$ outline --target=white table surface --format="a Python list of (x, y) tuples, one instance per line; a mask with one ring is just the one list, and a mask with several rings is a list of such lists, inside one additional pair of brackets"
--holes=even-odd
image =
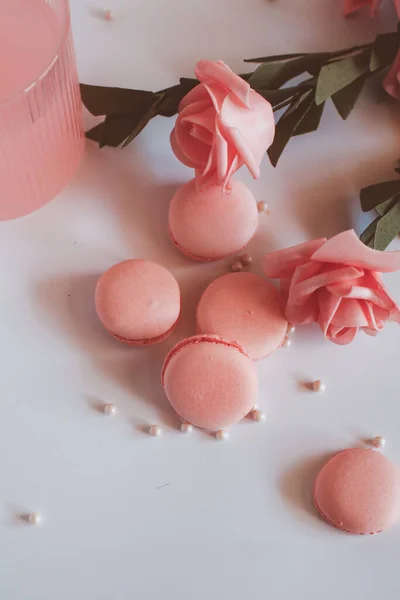
[[(173, 156), (167, 139), (174, 121), (158, 117), (126, 151), (89, 147), (76, 180), (51, 204), (27, 218), (0, 224), (1, 329), (0, 468), (0, 600), (116, 600), (141, 599), (240, 600), (249, 598), (294, 599), (398, 599), (400, 591), (399, 564), (400, 526), (378, 536), (354, 537), (331, 528), (318, 518), (310, 500), (313, 478), (325, 458), (338, 449), (359, 444), (362, 438), (381, 434), (387, 438), (386, 454), (400, 465), (399, 332), (393, 323), (376, 339), (360, 334), (352, 346), (340, 347), (324, 340), (316, 327), (296, 331), (290, 347), (257, 364), (261, 382), (260, 403), (269, 415), (265, 426), (246, 421), (232, 428), (228, 443), (219, 443), (200, 431), (183, 436), (161, 390), (159, 375), (163, 358), (175, 340), (193, 333), (195, 305), (207, 282), (228, 269), (229, 261), (214, 265), (192, 264), (177, 253), (168, 240), (166, 220), (168, 202), (174, 190), (191, 175)], [(365, 18), (341, 20), (338, 0), (108, 0), (116, 19), (108, 24), (95, 15), (104, 5), (94, 0), (72, 0), (73, 24), (81, 82), (160, 89), (174, 83), (179, 75), (191, 75), (196, 58), (221, 58), (243, 72), (243, 57), (302, 50), (332, 49), (372, 39), (378, 26), (382, 31), (392, 25), (390, 9), (377, 24)], [(264, 160), (261, 179), (253, 183), (245, 172), (241, 175), (259, 199), (269, 202), (272, 217), (265, 217), (249, 249), (257, 260), (268, 250), (335, 233), (353, 225), (360, 230), (358, 189), (389, 176), (400, 153), (399, 105), (377, 105), (368, 91), (346, 124), (329, 107), (319, 132), (291, 142), (276, 171)], [(130, 257), (148, 257), (172, 269), (183, 289), (183, 317), (174, 336), (162, 345), (136, 350), (117, 345), (101, 328), (94, 313), (93, 292), (98, 275), (114, 263)], [(300, 380), (323, 379), (328, 389), (323, 395), (300, 391)], [(39, 510), (45, 521), (34, 528), (18, 519), (19, 514)], [(98, 402), (115, 402), (118, 414), (109, 419), (92, 408)], [(142, 431), (150, 422), (162, 425), (163, 436), (155, 440)], [(400, 300), (399, 274), (385, 278), (395, 297)]]

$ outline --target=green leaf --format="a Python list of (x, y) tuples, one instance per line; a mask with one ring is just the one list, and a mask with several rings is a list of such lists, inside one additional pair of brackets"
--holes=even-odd
[(393, 196), (395, 197), (389, 199), (375, 207), (376, 212), (378, 212), (378, 214), (382, 216), (386, 214), (393, 206), (395, 203), (399, 201), (400, 197), (398, 196)]
[(276, 129), (274, 141), (268, 151), (269, 157), (273, 166), (276, 166), (279, 159), (283, 151), (293, 134), (307, 114), (313, 104), (313, 91), (309, 90), (290, 106), (288, 110), (282, 115), (276, 127)]
[(360, 199), (362, 211), (367, 212), (387, 200), (393, 198), (396, 194), (400, 193), (400, 179), (397, 180), (389, 181), (372, 185), (362, 189), (360, 193)]
[(395, 237), (396, 237), (400, 230), (400, 204), (398, 201), (385, 215), (380, 218), (377, 224), (374, 239), (374, 248), (378, 250), (384, 250)]
[(303, 55), (285, 60), (280, 60), (273, 62), (266, 62), (260, 65), (254, 72), (248, 81), (254, 90), (262, 90), (275, 89), (279, 88), (292, 79), (297, 76), (307, 72), (314, 66), (321, 66), (329, 53), (316, 53)]
[(320, 104), (328, 99), (336, 93), (346, 87), (367, 72), (369, 68), (369, 58), (368, 54), (363, 54), (343, 59), (323, 66), (319, 74), (316, 92), (316, 103)]
[(366, 80), (366, 75), (363, 75), (342, 89), (332, 95), (332, 100), (338, 112), (343, 120), (347, 119), (354, 107), (360, 95)]
[(98, 142), (99, 144), (102, 139), (104, 132), (104, 121), (102, 122), (86, 132), (86, 137), (91, 140), (94, 141)]
[(165, 98), (165, 93), (159, 98), (157, 99), (155, 103), (151, 106), (145, 115), (143, 115), (141, 119), (137, 124), (123, 144), (122, 148), (124, 148), (132, 142), (139, 134), (143, 130), (150, 120), (158, 114), (158, 108), (163, 102)]
[(376, 71), (391, 65), (395, 58), (399, 48), (400, 40), (399, 32), (391, 32), (384, 34), (378, 35), (374, 43), (371, 55), (369, 68), (371, 72)]
[(304, 117), (296, 128), (293, 133), (294, 136), (301, 135), (315, 131), (318, 129), (322, 116), (325, 104), (316, 105), (314, 100), (310, 108)]
[(138, 90), (132, 90), (121, 88), (96, 86), (81, 84), (80, 88), (83, 102), (86, 107), (93, 115), (98, 116), (113, 114), (121, 114), (128, 113), (143, 105), (147, 106), (149, 103), (153, 102), (156, 96), (153, 92)]
[(366, 245), (369, 247), (373, 248), (374, 246), (374, 238), (377, 225), (381, 217), (377, 217), (374, 221), (372, 221), (360, 236), (360, 240)]
[(304, 53), (294, 53), (292, 54), (272, 55), (270, 56), (257, 58), (245, 59), (244, 60), (245, 63), (266, 63), (284, 61), (306, 56), (308, 55)]
[(122, 115), (107, 115), (103, 124), (104, 126), (102, 136), (99, 142), (100, 147), (108, 146), (117, 147), (124, 142), (131, 132), (137, 125), (138, 121), (137, 115), (133, 114), (124, 114)]

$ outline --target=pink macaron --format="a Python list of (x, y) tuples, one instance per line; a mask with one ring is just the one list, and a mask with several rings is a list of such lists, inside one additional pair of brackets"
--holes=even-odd
[(331, 458), (324, 466), (316, 478), (314, 493), (315, 506), (325, 520), (330, 524), (346, 532), (357, 534), (372, 534), (380, 532), (394, 525), (400, 516), (400, 478), (399, 469), (382, 454), (371, 449), (359, 448), (352, 448), (340, 452)]
[(174, 409), (183, 420), (201, 428), (213, 431), (225, 428), (236, 423), (251, 411), (257, 401), (258, 381), (254, 364), (243, 348), (235, 342), (229, 342), (212, 335), (199, 335), (184, 340), (177, 344), (166, 357), (162, 372), (162, 382), (167, 398)]
[(241, 181), (232, 179), (230, 183), (231, 188), (225, 192), (222, 187), (211, 183), (205, 184), (198, 190), (194, 179), (178, 189), (171, 202), (169, 212), (169, 229), (172, 240), (179, 250), (192, 259), (203, 261), (209, 261), (221, 259), (238, 251), (245, 247), (255, 233), (258, 222), (258, 214), (256, 202), (250, 190)]
[(96, 286), (95, 299), (97, 313), (103, 325), (115, 338), (124, 343), (132, 345), (145, 345), (160, 342), (167, 338), (173, 330), (180, 314), (180, 291), (178, 283), (170, 272), (162, 266), (148, 260), (132, 259), (114, 265), (101, 276)]
[(254, 361), (268, 356), (282, 344), (287, 332), (288, 323), (284, 316), (284, 308), (280, 292), (269, 282), (257, 275), (247, 272), (228, 273), (213, 281), (206, 289), (201, 298), (197, 308), (197, 333), (209, 333), (218, 335), (228, 340), (234, 340), (240, 343)]

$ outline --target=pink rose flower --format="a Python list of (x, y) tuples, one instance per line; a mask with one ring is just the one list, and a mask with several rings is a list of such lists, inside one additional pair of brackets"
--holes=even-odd
[(263, 156), (273, 141), (275, 130), (273, 111), (269, 102), (251, 88), (249, 84), (237, 75), (222, 61), (201, 60), (196, 64), (195, 73), (200, 83), (183, 98), (179, 107), (179, 114), (171, 138), (172, 149), (179, 160), (187, 166), (195, 169), (197, 178), (213, 177), (217, 184), (226, 188), (230, 178), (242, 165), (246, 165), (254, 178), (259, 178), (259, 167)]
[(395, 321), (400, 324), (400, 309), (390, 297), (381, 280), (379, 272), (390, 272), (400, 269), (400, 252), (382, 252), (368, 248), (358, 238), (352, 229), (339, 234), (328, 241), (324, 238), (268, 254), (265, 258), (264, 270), (267, 277), (281, 279), (281, 286), (286, 300), (286, 316), (289, 322), (300, 325), (317, 322), (328, 339), (340, 345), (351, 343), (359, 329), (370, 335), (376, 335), (384, 326), (387, 321)]

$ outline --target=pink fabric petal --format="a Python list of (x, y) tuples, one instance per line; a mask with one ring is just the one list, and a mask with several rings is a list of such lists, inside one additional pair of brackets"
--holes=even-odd
[(181, 148), (179, 144), (177, 143), (175, 129), (171, 133), (170, 139), (170, 143), (173, 151), (178, 160), (188, 167), (192, 168), (196, 168), (197, 164), (188, 157)]
[(225, 86), (228, 90), (232, 91), (247, 108), (250, 108), (249, 95), (250, 97), (250, 85), (232, 71), (226, 64), (221, 61), (216, 62), (208, 60), (201, 60), (197, 62), (195, 69), (195, 74), (199, 81), (204, 82), (211, 83), (215, 81)]
[(337, 235), (330, 239), (315, 252), (311, 258), (314, 260), (329, 263), (337, 263), (380, 272), (391, 272), (400, 269), (400, 251), (384, 252), (372, 249), (364, 245), (359, 239), (353, 230), (348, 230)]
[(273, 279), (280, 279), (290, 277), (294, 272), (297, 267), (307, 262), (318, 249), (325, 244), (327, 238), (322, 238), (314, 241), (307, 242), (294, 246), (273, 252), (267, 254), (264, 259), (263, 269), (266, 276)]
[(367, 287), (362, 286), (352, 285), (350, 289), (344, 285), (340, 284), (335, 284), (327, 287), (328, 291), (343, 298), (347, 298), (368, 301), (384, 309), (389, 310), (393, 307), (393, 303), (389, 297), (385, 294)]
[(307, 324), (317, 321), (318, 317), (318, 299), (316, 294), (305, 297), (297, 292), (302, 284), (306, 284), (309, 279), (315, 276), (323, 266), (314, 262), (308, 262), (297, 267), (291, 281), (286, 308), (286, 316), (289, 322), (295, 324)]
[[(213, 104), (213, 106), (218, 115), (220, 114), (224, 100), (227, 95), (227, 91), (224, 87), (219, 84), (215, 84), (209, 83), (211, 84), (203, 84), (208, 93)], [(243, 110), (243, 106), (241, 103), (241, 110)]]
[(202, 103), (201, 109), (197, 112), (194, 111), (195, 104), (188, 107), (182, 111), (179, 118), (182, 124), (192, 124), (197, 125), (205, 129), (210, 132), (214, 132), (215, 116), (215, 112), (213, 107), (208, 107), (204, 108), (204, 104)]
[(225, 179), (228, 167), (228, 143), (222, 135), (219, 129), (218, 123), (218, 119), (219, 118), (215, 117), (215, 129), (214, 146), (216, 154), (217, 184), (221, 186)]
[(190, 130), (190, 135), (196, 139), (208, 145), (209, 146), (211, 146), (213, 142), (213, 137), (212, 133), (203, 127), (197, 125), (193, 125)]
[(358, 332), (358, 328), (351, 328), (341, 327), (339, 328), (332, 326), (328, 330), (326, 336), (329, 340), (339, 345), (346, 345), (352, 342)]
[(371, 286), (373, 286), (379, 294), (384, 294), (390, 302), (391, 306), (389, 309), (389, 313), (388, 320), (396, 322), (400, 324), (400, 308), (391, 297), (387, 289), (383, 283), (379, 273), (372, 271), (369, 274), (370, 279), (375, 283), (371, 283)]
[(182, 123), (182, 121), (178, 118), (175, 125), (173, 138), (170, 142), (174, 143), (173, 149), (178, 158), (183, 155), (186, 159), (186, 161), (181, 161), (185, 164), (192, 163), (197, 168), (202, 168), (207, 163), (209, 155), (211, 149), (210, 146), (190, 135), (191, 125)]
[[(297, 284), (296, 291), (297, 302), (300, 302), (306, 299), (317, 290), (328, 286), (339, 281), (343, 283), (347, 281), (352, 281), (358, 277), (362, 277), (364, 272), (352, 267), (340, 267), (328, 270), (324, 269), (322, 272), (318, 272), (323, 267), (320, 264), (316, 275), (307, 279), (301, 283)], [(313, 261), (311, 264), (318, 264)]]
[(323, 332), (326, 337), (328, 334), (328, 329), (331, 325), (332, 319), (336, 312), (338, 308), (342, 298), (332, 295), (325, 289), (320, 289), (317, 294), (319, 310), (319, 316), (318, 321)]
[(348, 299), (342, 299), (335, 314), (332, 319), (331, 324), (340, 327), (362, 327), (369, 326), (369, 323), (363, 308), (363, 302), (355, 299)]
[(196, 86), (184, 96), (179, 105), (179, 113), (185, 108), (190, 105), (194, 103), (205, 101), (210, 102), (209, 95), (203, 84), (200, 84)]
[[(383, 82), (383, 86), (386, 92), (393, 97), (400, 100), (400, 84), (399, 80), (400, 66), (400, 51), (399, 51), (394, 61)], [(400, 6), (400, 0), (397, 4)]]
[(246, 165), (254, 179), (258, 179), (260, 175), (260, 171), (259, 166), (255, 160), (252, 154), (250, 149), (247, 144), (245, 139), (239, 129), (233, 128), (227, 128), (227, 136), (230, 142), (236, 150), (242, 162)]

